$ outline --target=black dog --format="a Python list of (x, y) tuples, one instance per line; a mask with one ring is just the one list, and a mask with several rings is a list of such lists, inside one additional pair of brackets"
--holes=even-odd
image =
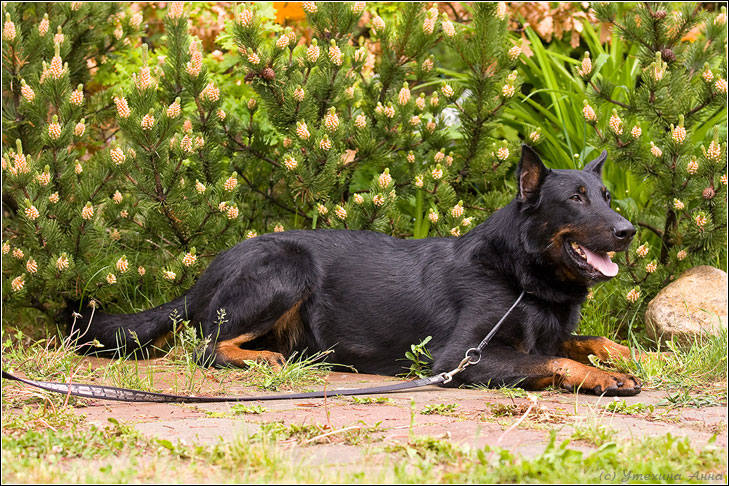
[[(374, 232), (338, 230), (296, 231), (268, 234), (241, 243), (218, 256), (184, 296), (153, 309), (133, 315), (107, 315), (96, 312), (85, 339), (96, 339), (108, 349), (119, 349), (120, 336), (126, 343), (125, 353), (133, 350), (132, 341), (147, 346), (172, 329), (170, 314), (174, 311), (200, 328), (211, 344), (199, 355), (199, 362), (243, 367), (246, 360), (260, 360), (279, 367), (292, 351), (334, 350), (333, 362), (352, 366), (362, 372), (394, 375), (403, 371), (402, 358), (410, 346), (430, 336), (434, 373), (455, 369), (467, 349), (476, 346), (525, 289), (526, 294), (485, 349), (481, 361), (455, 377), (454, 382), (491, 385), (512, 384), (539, 390), (551, 385), (613, 395), (639, 394), (641, 384), (632, 376), (588, 366), (590, 353), (604, 360), (630, 356), (630, 350), (605, 338), (572, 336), (590, 285), (614, 277), (618, 269), (606, 253), (627, 250), (635, 231), (633, 225), (610, 208), (610, 196), (600, 178), (606, 151), (581, 170), (548, 170), (530, 147), (524, 145), (518, 171), (518, 193), (512, 202), (463, 237), (402, 240)], [(75, 328), (87, 329), (90, 310)], [(219, 320), (219, 310), (225, 309), (225, 320)]]

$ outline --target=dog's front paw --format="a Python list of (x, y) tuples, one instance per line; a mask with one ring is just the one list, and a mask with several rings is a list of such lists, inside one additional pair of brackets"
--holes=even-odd
[(641, 390), (641, 383), (637, 378), (631, 375), (627, 374), (606, 372), (602, 372), (600, 376), (595, 380), (589, 380), (592, 382), (584, 388), (591, 391), (596, 395), (615, 396), (630, 396), (637, 395)]
[(285, 364), (285, 359), (282, 354), (276, 352), (264, 351), (260, 351), (256, 360), (260, 362), (267, 362), (274, 370), (278, 371), (282, 369)]
[(628, 396), (637, 395), (641, 390), (641, 384), (639, 380), (632, 375), (616, 372), (610, 372), (601, 370), (596, 368), (575, 363), (571, 366), (565, 367), (560, 370), (561, 379), (561, 386), (566, 389), (574, 392), (585, 391), (598, 395), (615, 396)]

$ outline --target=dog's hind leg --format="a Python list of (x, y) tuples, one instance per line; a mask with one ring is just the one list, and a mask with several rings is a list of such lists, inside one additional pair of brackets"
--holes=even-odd
[[(267, 362), (273, 369), (280, 369), (285, 363), (284, 357), (280, 352), (264, 350), (246, 350), (242, 346), (264, 335), (266, 327), (258, 327), (258, 332), (242, 334), (231, 339), (211, 341), (203, 352), (197, 356), (198, 363), (205, 366), (226, 367), (231, 366), (245, 368), (247, 361)], [(302, 301), (299, 301), (279, 318), (274, 324), (270, 331), (274, 340), (277, 344), (277, 350), (289, 352), (300, 338), (302, 331), (299, 309)]]
[[(205, 349), (195, 357), (200, 365), (245, 367), (245, 361), (267, 362), (277, 369), (284, 365), (284, 356), (278, 351), (287, 352), (292, 348), (302, 331), (299, 309), (303, 301), (310, 295), (315, 276), (308, 253), (294, 244), (263, 240), (258, 242), (237, 247), (212, 264), (198, 283), (195, 290), (201, 294), (199, 302), (206, 298), (207, 302), (198, 312), (196, 318), (202, 322), (202, 336), (209, 341)], [(273, 349), (259, 350), (269, 346)]]
[[(256, 312), (243, 316), (236, 312), (235, 306), (220, 304), (212, 304), (219, 309), (225, 309), (225, 314), (221, 311), (215, 324), (206, 326), (207, 330), (202, 333), (208, 342), (204, 349), (196, 354), (196, 361), (203, 366), (228, 367), (246, 367), (245, 361), (267, 362), (274, 368), (281, 368), (285, 362), (284, 356), (279, 351), (289, 351), (299, 337), (301, 330), (298, 312), (302, 299), (290, 306), (288, 306), (290, 299), (279, 296), (271, 296), (271, 301), (264, 312)], [(246, 349), (245, 345), (266, 336), (265, 343), (274, 346), (277, 351)]]
[(252, 335), (248, 335), (244, 334), (235, 338), (229, 340), (218, 342), (215, 347), (215, 366), (220, 367), (233, 366), (242, 368), (246, 366), (245, 361), (267, 362), (273, 369), (280, 369), (285, 363), (285, 359), (281, 353), (264, 350), (259, 351), (243, 349), (240, 346), (256, 338)]

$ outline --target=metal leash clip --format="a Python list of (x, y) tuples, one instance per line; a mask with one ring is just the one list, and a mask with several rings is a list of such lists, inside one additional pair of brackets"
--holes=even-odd
[[(471, 348), (466, 351), (465, 356), (454, 370), (440, 374), (444, 377), (443, 385), (444, 384), (448, 383), (452, 380), (453, 376), (459, 373), (464, 370), (467, 366), (471, 365), (476, 364), (480, 361), (481, 357), (481, 351), (476, 348)], [(468, 355), (473, 352), (476, 360), (472, 360), (471, 356)]]

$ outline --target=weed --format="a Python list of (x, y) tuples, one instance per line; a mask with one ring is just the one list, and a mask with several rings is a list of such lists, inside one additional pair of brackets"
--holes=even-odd
[(698, 483), (725, 478), (726, 449), (717, 447), (712, 440), (704, 449), (693, 448), (688, 438), (679, 438), (669, 435), (638, 440), (611, 441), (604, 435), (598, 450), (588, 453), (570, 448), (570, 441), (557, 442), (555, 433), (542, 453), (527, 458), (497, 447), (474, 449), (458, 446), (446, 438), (412, 437), (406, 444), (393, 444), (371, 451), (376, 453), (382, 450), (394, 454), (392, 461), (373, 455), (368, 449), (359, 460), (342, 468), (333, 467), (330, 463), (312, 462), (289, 445), (283, 445), (282, 440), (304, 443), (308, 440), (338, 440), (351, 445), (365, 439), (380, 426), (368, 427), (363, 424), (327, 432), (320, 427), (309, 425), (287, 426), (281, 423), (264, 424), (255, 436), (240, 435), (214, 444), (173, 442), (163, 439), (145, 439), (131, 428), (112, 419), (107, 427), (90, 426), (81, 431), (77, 423), (55, 430), (48, 428), (22, 431), (18, 428), (2, 438), (2, 482), (38, 483), (42, 482), (101, 483), (159, 482), (173, 480), (188, 482), (359, 483), (573, 483), (610, 482), (628, 473), (636, 481), (644, 480)]
[(671, 341), (664, 342), (670, 353), (657, 353), (647, 354), (643, 348), (636, 345), (635, 349), (636, 353), (643, 353), (640, 362), (633, 360), (618, 360), (615, 364), (619, 370), (632, 373), (639, 377), (644, 383), (644, 387), (666, 389), (703, 390), (727, 379), (727, 329), (723, 328), (717, 336), (707, 336), (697, 337), (692, 345), (688, 347), (682, 347)]
[(616, 434), (615, 430), (603, 424), (592, 423), (590, 424), (584, 424), (575, 426), (574, 431), (572, 435), (572, 439), (585, 441), (591, 444), (599, 447), (613, 440)]
[(339, 435), (344, 443), (348, 445), (358, 445), (362, 443), (373, 441), (371, 434), (381, 432), (385, 429), (381, 426), (381, 422), (377, 422), (372, 426), (368, 426), (361, 420), (358, 422), (362, 425), (352, 427), (344, 433)]
[[(109, 418), (110, 425), (102, 428), (93, 425), (82, 430), (77, 420), (67, 427), (34, 429), (3, 436), (2, 440), (3, 458), (3, 475), (7, 474), (4, 467), (8, 466), (17, 475), (22, 469), (40, 461), (56, 464), (61, 460), (70, 458), (91, 459), (114, 456), (124, 451), (133, 452), (144, 449), (147, 443), (138, 432), (126, 425), (120, 424), (115, 418)], [(15, 457), (14, 461), (5, 461), (8, 456)]]
[(416, 401), (411, 399), (410, 406), (410, 419), (409, 424), (408, 433), (410, 440), (413, 440), (415, 436), (414, 430), (416, 422), (416, 415), (417, 413), (416, 408)]
[(441, 415), (453, 415), (453, 414), (458, 406), (457, 404), (434, 404), (432, 405), (426, 405), (424, 409), (419, 413), (426, 415), (436, 414)]
[(448, 440), (427, 436), (411, 438), (406, 444), (396, 444), (385, 447), (386, 452), (393, 453), (404, 452), (411, 460), (419, 458), (431, 463), (448, 463), (452, 462), (463, 455), (463, 451), (456, 447)]
[(282, 422), (269, 422), (260, 424), (260, 430), (251, 436), (251, 440), (264, 441), (278, 441), (291, 439), (295, 439), (301, 442), (324, 433), (324, 429), (320, 426), (308, 424), (293, 424), (287, 425)]
[[(536, 424), (559, 423), (563, 423), (566, 417), (562, 411), (550, 410), (545, 406), (533, 406), (528, 416), (529, 421), (526, 423), (532, 426)], [(524, 415), (529, 408), (529, 403), (512, 403), (508, 404), (500, 403), (489, 404), (491, 415), (496, 418), (515, 417), (520, 417)]]
[(616, 399), (606, 405), (604, 409), (608, 412), (619, 413), (629, 415), (639, 415), (647, 413), (650, 414), (654, 412), (654, 406), (651, 404), (646, 404), (639, 402), (634, 404), (628, 405), (625, 400), (620, 400)]
[(526, 411), (528, 407), (527, 405), (508, 404), (498, 403), (493, 404), (489, 404), (492, 415), (496, 417), (506, 417), (518, 415), (523, 415)]
[(103, 367), (97, 368), (97, 372), (101, 375), (102, 380), (106, 383), (110, 383), (114, 386), (147, 391), (155, 391), (154, 382), (154, 368), (147, 366), (142, 367), (147, 371), (145, 376), (140, 374), (139, 360), (121, 357), (114, 360), (110, 361)]
[(511, 399), (520, 398), (527, 398), (527, 391), (521, 388), (515, 387), (501, 386), (495, 390), (506, 397)]
[(353, 396), (351, 398), (353, 403), (360, 404), (389, 404), (395, 402), (391, 398), (387, 397), (359, 397)]
[(230, 411), (235, 414), (264, 414), (267, 410), (266, 408), (260, 405), (255, 405), (247, 406), (241, 403), (237, 403), (230, 406)]
[[(182, 367), (185, 377), (185, 390), (192, 392), (202, 384), (197, 381), (199, 376), (203, 379), (202, 375), (198, 375), (197, 371), (201, 364), (204, 368), (212, 363), (213, 356), (206, 357), (208, 363), (198, 363), (201, 355), (200, 352), (208, 346), (210, 339), (201, 337), (201, 332), (199, 332), (192, 326), (188, 320), (182, 320), (176, 308), (169, 316), (172, 322), (173, 334), (173, 350), (167, 356), (173, 364)], [(226, 315), (225, 308), (218, 310), (218, 327), (226, 322), (225, 315)]]
[(687, 407), (698, 408), (714, 406), (726, 406), (727, 397), (726, 396), (726, 390), (723, 391), (723, 396), (718, 396), (706, 394), (699, 394), (701, 395), (692, 394), (689, 390), (683, 389), (685, 390), (679, 390), (674, 393), (669, 393), (665, 398), (658, 402), (658, 406)]
[[(63, 406), (48, 408), (44, 406), (40, 407), (34, 407), (24, 406), (19, 413), (13, 413), (5, 411), (2, 415), (2, 426), (3, 434), (8, 434), (15, 435), (29, 431), (38, 430), (55, 430), (64, 429), (79, 424), (83, 419), (73, 412), (73, 407)], [(52, 402), (44, 402), (44, 404), (52, 404)]]
[(356, 425), (333, 430), (327, 426), (308, 424), (291, 424), (287, 425), (282, 422), (275, 422), (261, 423), (259, 431), (249, 438), (254, 441), (267, 442), (294, 441), (300, 444), (311, 444), (323, 442), (333, 442), (356, 445), (371, 439), (370, 434), (382, 431), (381, 422), (377, 422), (374, 426), (368, 426), (362, 420)]
[(265, 407), (258, 405), (254, 405), (248, 406), (242, 403), (236, 403), (231, 405), (228, 411), (224, 412), (219, 412), (207, 411), (205, 412), (208, 417), (219, 418), (227, 418), (240, 415), (255, 414), (262, 414), (268, 411)]
[(407, 372), (400, 374), (400, 376), (409, 377), (414, 377), (423, 378), (432, 374), (431, 364), (433, 360), (433, 358), (426, 346), (431, 340), (433, 336), (428, 336), (417, 344), (411, 344), (410, 351), (405, 352), (405, 359), (411, 362)]
[(266, 363), (261, 363), (253, 361), (245, 361), (249, 367), (245, 375), (247, 382), (262, 389), (275, 391), (284, 388), (290, 388), (310, 384), (324, 384), (324, 378), (331, 370), (332, 364), (323, 361), (330, 351), (316, 353), (310, 356), (306, 356), (302, 354), (293, 353), (280, 370), (276, 370)]
[[(477, 461), (458, 476), (458, 482), (480, 482), (519, 483), (536, 481), (543, 483), (582, 483), (623, 481), (628, 482), (644, 481), (683, 482), (703, 482), (701, 477), (720, 470), (727, 460), (716, 447), (710, 445), (701, 450), (694, 449), (687, 437), (677, 438), (670, 434), (660, 437), (653, 437), (642, 440), (630, 440), (619, 442), (607, 442), (591, 453), (586, 453), (569, 448), (569, 440), (557, 444), (555, 432), (543, 453), (531, 459), (524, 459), (506, 450), (486, 448), (476, 452)], [(723, 480), (726, 476), (722, 474), (713, 474), (715, 479)], [(488, 452), (494, 452), (496, 457), (492, 460)]]
[[(70, 339), (60, 340), (55, 336), (35, 341), (30, 339), (20, 329), (11, 334), (4, 326), (2, 332), (2, 352), (4, 367), (10, 374), (19, 372), (31, 379), (50, 381), (67, 382), (72, 380), (77, 382), (90, 379), (94, 373), (90, 366), (79, 356), (74, 354)], [(3, 380), (3, 402), (9, 405), (16, 405), (43, 402), (47, 402), (53, 407), (57, 407), (67, 404), (82, 405), (86, 403), (84, 399), (40, 390), (29, 391)]]

